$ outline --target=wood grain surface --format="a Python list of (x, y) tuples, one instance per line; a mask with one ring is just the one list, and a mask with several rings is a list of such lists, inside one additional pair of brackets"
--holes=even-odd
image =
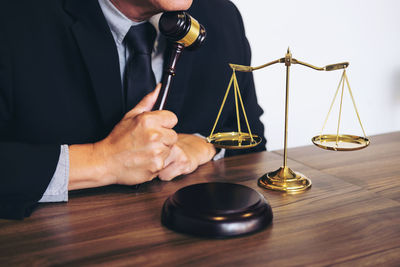
[[(0, 266), (42, 266), (67, 265), (71, 266), (94, 265), (121, 266), (174, 266), (178, 265), (213, 266), (327, 266), (400, 266), (400, 132), (372, 137), (370, 147), (356, 152), (338, 152), (326, 151), (313, 146), (290, 149), (288, 163), (291, 168), (308, 176), (313, 182), (312, 188), (304, 193), (293, 195), (265, 190), (257, 186), (257, 179), (266, 172), (277, 169), (282, 163), (281, 152), (266, 152), (229, 158), (205, 164), (192, 174), (180, 177), (171, 182), (153, 181), (142, 186), (137, 190), (122, 186), (115, 186), (71, 192), (68, 203), (41, 204), (31, 217), (21, 221), (0, 220)], [(268, 199), (274, 211), (274, 223), (266, 230), (244, 237), (219, 240), (205, 239), (176, 233), (162, 226), (160, 220), (162, 206), (167, 197), (186, 185), (210, 181), (231, 182), (246, 185), (258, 191)]]

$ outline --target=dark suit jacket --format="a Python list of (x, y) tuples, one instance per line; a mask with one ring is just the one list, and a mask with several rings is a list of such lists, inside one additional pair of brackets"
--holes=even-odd
[[(22, 218), (29, 214), (48, 186), (57, 165), (61, 144), (78, 144), (98, 141), (107, 136), (115, 125), (123, 117), (120, 72), (117, 51), (113, 38), (97, 0), (30, 0), (10, 1), (0, 0), (0, 210), (0, 218)], [(185, 51), (177, 67), (177, 74), (173, 82), (166, 108), (176, 113), (179, 121), (175, 129), (181, 133), (200, 133), (208, 137), (214, 122), (231, 74), (228, 62), (250, 65), (250, 51), (239, 12), (232, 3), (224, 0), (196, 0), (188, 12), (207, 28), (207, 40), (202, 48), (193, 52)], [(238, 79), (253, 133), (263, 136), (264, 128), (259, 118), (263, 111), (257, 103), (252, 74), (238, 74)], [(230, 96), (217, 129), (231, 131), (236, 129), (233, 94)], [(265, 138), (261, 145), (250, 151), (229, 151), (227, 155), (265, 150)]]

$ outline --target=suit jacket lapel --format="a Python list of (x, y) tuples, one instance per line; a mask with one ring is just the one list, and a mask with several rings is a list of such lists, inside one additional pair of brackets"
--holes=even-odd
[(72, 27), (72, 31), (75, 36), (76, 40), (89, 73), (91, 82), (95, 92), (96, 98), (101, 115), (106, 127), (111, 127), (119, 121), (123, 113), (122, 108), (122, 89), (118, 55), (117, 49), (113, 38), (97, 0), (66, 0), (65, 8), (76, 20)]

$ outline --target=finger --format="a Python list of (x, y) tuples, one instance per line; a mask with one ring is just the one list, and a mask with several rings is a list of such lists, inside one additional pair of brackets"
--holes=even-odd
[(173, 163), (166, 168), (162, 170), (158, 173), (158, 178), (159, 176), (160, 180), (167, 181), (169, 181), (178, 176), (181, 174), (182, 174), (182, 170), (177, 168), (180, 167), (175, 165), (177, 164)]
[(180, 153), (183, 153), (181, 149), (178, 146), (174, 145), (170, 150), (169, 154), (165, 160), (164, 163), (164, 169), (174, 162), (174, 159), (176, 159)]
[(154, 122), (162, 127), (171, 129), (172, 128), (177, 124), (178, 120), (177, 116), (172, 112), (171, 111), (163, 110), (158, 110), (160, 111), (155, 111), (151, 112), (152, 120), (153, 118)]
[(158, 172), (162, 170), (164, 165), (164, 161), (163, 157), (159, 156), (157, 156), (150, 160), (148, 166), (148, 170), (152, 173), (156, 175)]
[(173, 162), (173, 163), (169, 165), (165, 168), (160, 171), (158, 175), (161, 180), (165, 181), (169, 181), (176, 177), (180, 175), (188, 174), (192, 172), (196, 169), (196, 166), (192, 167), (194, 166), (189, 165), (189, 163), (185, 164), (182, 164), (177, 162)]
[(160, 91), (161, 85), (159, 82), (153, 91), (148, 94), (132, 109), (124, 116), (127, 117), (133, 117), (137, 116), (137, 115), (147, 111), (151, 111), (156, 101)]
[(170, 147), (177, 143), (178, 139), (178, 135), (174, 130), (168, 129), (162, 129), (160, 133), (161, 133), (161, 136), (160, 141), (166, 146)]
[(173, 146), (171, 149), (169, 154), (167, 158), (165, 159), (164, 164), (164, 168), (160, 171), (158, 175), (161, 180), (168, 181), (179, 175), (181, 171), (181, 170), (176, 169), (177, 165), (174, 161), (180, 159), (183, 155), (183, 151), (177, 146)]
[(165, 110), (158, 110), (160, 111), (145, 112), (139, 115), (138, 115), (134, 118), (133, 119), (137, 120), (137, 122), (143, 125), (147, 128), (167, 128), (171, 129), (172, 128), (176, 125), (178, 121), (177, 116), (173, 113), (169, 111)]
[(171, 150), (170, 154), (166, 160), (164, 162), (164, 166), (167, 166), (159, 172), (159, 176), (161, 180), (169, 181), (177, 176), (184, 174), (187, 174), (193, 172), (197, 167), (198, 166), (189, 160), (189, 159), (183, 150), (177, 146), (173, 146)]

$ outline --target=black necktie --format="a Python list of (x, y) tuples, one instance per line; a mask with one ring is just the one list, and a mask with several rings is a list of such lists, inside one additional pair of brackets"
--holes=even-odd
[(130, 55), (125, 68), (124, 80), (125, 110), (128, 111), (134, 107), (145, 95), (153, 90), (156, 83), (153, 71), (152, 72), (151, 57), (152, 51), (156, 35), (156, 29), (148, 22), (136, 26), (132, 26), (126, 35), (124, 40), (128, 49), (129, 49)]

